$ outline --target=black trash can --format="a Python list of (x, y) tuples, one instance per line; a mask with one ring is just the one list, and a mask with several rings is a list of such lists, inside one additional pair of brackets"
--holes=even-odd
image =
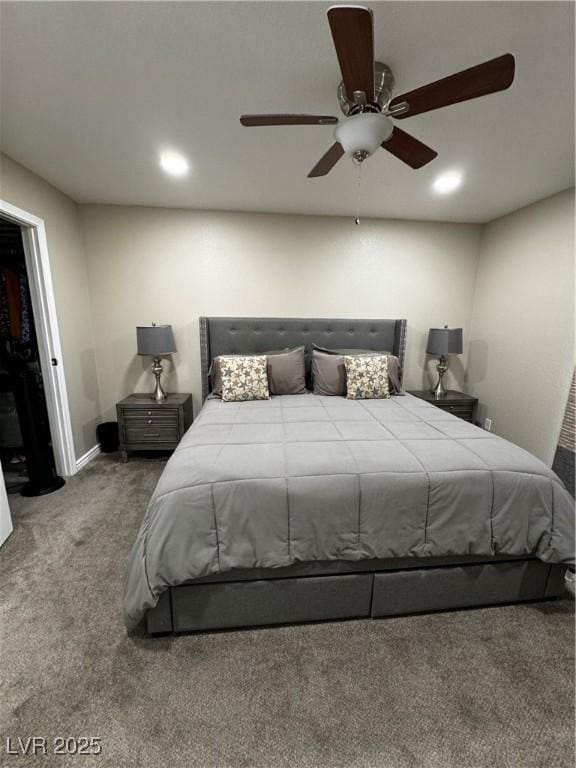
[(119, 435), (117, 422), (106, 422), (96, 426), (97, 438), (103, 452), (105, 453), (109, 453), (117, 451), (119, 447)]

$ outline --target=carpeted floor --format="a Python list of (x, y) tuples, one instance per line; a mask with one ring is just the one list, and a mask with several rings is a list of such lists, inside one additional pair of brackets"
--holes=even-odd
[[(572, 600), (375, 621), (357, 621), (152, 639), (140, 634), (128, 636), (120, 618), (120, 597), (125, 561), (152, 490), (164, 464), (159, 460), (135, 459), (120, 465), (115, 455), (99, 457), (55, 494), (37, 499), (10, 498), (16, 530), (0, 551), (1, 626), (0, 766), (88, 766), (118, 768), (402, 768), (560, 768), (573, 766), (574, 620)], [(6, 756), (6, 736), (13, 747), (30, 736), (47, 737), (51, 752), (53, 737), (100, 736), (102, 756)]]

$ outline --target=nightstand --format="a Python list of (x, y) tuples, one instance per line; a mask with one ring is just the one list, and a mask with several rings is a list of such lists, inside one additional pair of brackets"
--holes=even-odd
[(446, 396), (440, 399), (436, 399), (433, 392), (427, 391), (408, 391), (409, 394), (424, 400), (469, 422), (475, 424), (478, 399), (470, 395), (454, 390), (448, 390)]
[(119, 431), (120, 453), (123, 462), (128, 461), (128, 451), (158, 451), (175, 449), (185, 432), (192, 422), (192, 396), (188, 393), (182, 394), (168, 394), (162, 403), (158, 403), (148, 394), (132, 394), (116, 405)]

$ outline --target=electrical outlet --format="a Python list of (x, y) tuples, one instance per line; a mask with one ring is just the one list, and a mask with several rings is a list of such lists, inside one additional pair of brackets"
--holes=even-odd
[(489, 418), (485, 418), (484, 421), (484, 429), (487, 431), (491, 431), (492, 427), (492, 420)]

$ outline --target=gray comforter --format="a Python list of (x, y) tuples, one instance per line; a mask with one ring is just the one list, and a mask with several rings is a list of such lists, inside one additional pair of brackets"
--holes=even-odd
[(270, 401), (230, 403), (209, 399), (168, 463), (158, 483), (131, 554), (124, 592), (125, 623), (132, 628), (167, 588), (192, 579), (239, 568), (280, 567), (303, 561), (462, 555), (535, 555), (546, 562), (574, 562), (574, 503), (558, 478), (547, 466), (522, 449), (410, 395), (383, 400), (356, 401), (311, 395), (273, 397)]

